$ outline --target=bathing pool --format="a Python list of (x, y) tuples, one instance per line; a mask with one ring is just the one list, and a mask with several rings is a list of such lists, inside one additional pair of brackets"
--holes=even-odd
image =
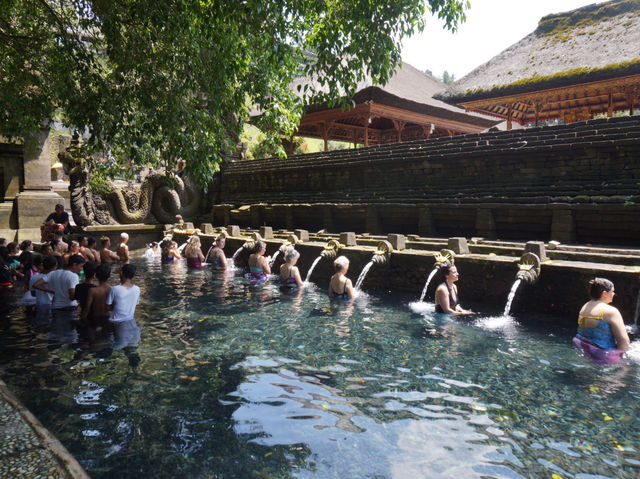
[(571, 348), (572, 330), (554, 328), (551, 318), (527, 317), (526, 326), (516, 319), (496, 316), (452, 319), (434, 314), (430, 305), (410, 305), (411, 298), (366, 296), (351, 306), (328, 302), (325, 284), (299, 295), (281, 292), (275, 283), (252, 287), (241, 275), (187, 270), (183, 264), (159, 265), (136, 260), (141, 297), (136, 316), (142, 330), (138, 348), (123, 350), (82, 342), (74, 345), (49, 344), (46, 333), (33, 332), (21, 309), (3, 306), (0, 343), (0, 374), (26, 406), (56, 435), (93, 477), (330, 478), (636, 478), (640, 473), (640, 363), (632, 357), (613, 367), (597, 367)]

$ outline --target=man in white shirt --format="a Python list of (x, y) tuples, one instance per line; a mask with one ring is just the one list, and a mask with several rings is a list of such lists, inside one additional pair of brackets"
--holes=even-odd
[(50, 330), (48, 336), (51, 344), (63, 344), (76, 342), (77, 338), (77, 333), (74, 322), (78, 320), (77, 302), (75, 299), (75, 288), (79, 281), (78, 275), (85, 261), (83, 257), (79, 255), (74, 255), (69, 258), (68, 269), (58, 269), (50, 272), (47, 276), (46, 281), (43, 277), (34, 283), (34, 288), (47, 292), (53, 293), (54, 297), (52, 305), (52, 320)]
[(36, 310), (36, 314), (31, 323), (35, 329), (48, 325), (51, 321), (51, 310), (53, 294), (34, 287), (35, 283), (42, 279), (46, 282), (48, 278), (48, 274), (56, 269), (58, 264), (56, 258), (52, 256), (48, 256), (43, 258), (41, 266), (39, 268), (40, 272), (30, 278), (29, 288), (32, 295), (35, 296)]
[(136, 269), (135, 265), (130, 264), (126, 264), (122, 266), (120, 273), (120, 285), (112, 287), (107, 297), (106, 304), (111, 306), (113, 314), (111, 320), (114, 330), (114, 348), (118, 349), (123, 348), (131, 348), (136, 347), (140, 339), (140, 328), (135, 321), (134, 315), (136, 306), (139, 302), (140, 290), (138, 286), (133, 284), (131, 280), (135, 275)]

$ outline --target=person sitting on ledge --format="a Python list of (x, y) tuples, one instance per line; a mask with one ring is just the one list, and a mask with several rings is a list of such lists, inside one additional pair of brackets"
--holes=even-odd
[(614, 283), (604, 278), (595, 278), (589, 282), (591, 300), (584, 304), (579, 313), (578, 320), (578, 328), (576, 337), (604, 350), (618, 349), (623, 351), (628, 349), (630, 342), (622, 317), (618, 309), (610, 305), (615, 295)]
[(334, 268), (336, 272), (330, 279), (329, 290), (329, 295), (331, 299), (353, 299), (357, 296), (357, 292), (353, 286), (351, 280), (346, 277), (346, 273), (348, 272), (349, 264), (349, 260), (344, 256), (340, 256), (334, 260)]
[(460, 314), (474, 314), (472, 311), (463, 309), (460, 305), (457, 287), (454, 283), (458, 280), (459, 276), (456, 266), (447, 264), (445, 264), (440, 269), (440, 274), (443, 276), (444, 280), (437, 288), (435, 294), (435, 310), (437, 313)]
[(211, 259), (211, 263), (214, 269), (221, 270), (225, 270), (227, 267), (227, 261), (226, 256), (224, 250), (226, 240), (224, 236), (221, 235), (216, 238), (215, 242), (215, 246), (210, 254)]
[[(41, 227), (50, 226), (52, 220), (55, 227), (55, 229), (61, 231), (65, 234), (71, 233), (71, 228), (69, 222), (69, 215), (64, 209), (64, 205), (58, 203), (55, 207), (55, 211), (50, 214), (45, 220)], [(50, 239), (44, 238), (42, 239), (46, 241)]]
[(299, 270), (296, 264), (300, 256), (299, 252), (292, 248), (290, 248), (285, 254), (284, 258), (285, 262), (280, 266), (280, 277), (284, 287), (302, 287), (303, 285)]
[(263, 241), (256, 241), (256, 251), (249, 256), (248, 263), (250, 270), (247, 277), (253, 282), (262, 282), (266, 280), (268, 274), (271, 274), (271, 270), (269, 264), (270, 257), (265, 257), (266, 245)]
[(185, 248), (185, 255), (188, 268), (202, 269), (202, 263), (205, 259), (201, 249), (201, 245), (200, 238), (196, 235), (192, 235), (189, 239)]

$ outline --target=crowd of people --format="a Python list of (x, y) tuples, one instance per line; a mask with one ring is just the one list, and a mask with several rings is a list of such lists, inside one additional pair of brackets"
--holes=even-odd
[[(5, 295), (24, 292), (21, 303), (26, 306), (33, 328), (39, 331), (45, 331), (50, 345), (73, 344), (84, 341), (91, 343), (102, 343), (129, 351), (133, 350), (139, 341), (140, 329), (134, 318), (135, 308), (139, 301), (140, 289), (132, 283), (137, 268), (129, 262), (128, 233), (121, 233), (117, 250), (112, 252), (110, 239), (106, 236), (99, 239), (101, 250), (96, 249), (97, 239), (83, 235), (65, 235), (65, 226), (69, 215), (57, 205), (56, 210), (57, 217), (49, 217), (43, 226), (62, 221), (61, 226), (53, 228), (49, 239), (41, 243), (37, 253), (31, 240), (24, 240), (20, 244), (0, 238), (0, 293)], [(112, 287), (108, 282), (116, 262), (119, 266), (120, 285)], [(136, 358), (132, 352), (129, 359)]]
[[(0, 237), (0, 292), (11, 292), (14, 287), (22, 285), (25, 291), (24, 302), (29, 307), (34, 327), (48, 329), (50, 338), (63, 342), (74, 342), (79, 334), (91, 340), (108, 338), (117, 348), (129, 348), (138, 344), (140, 329), (135, 321), (134, 312), (139, 300), (140, 289), (132, 283), (137, 268), (131, 264), (127, 233), (122, 233), (116, 251), (111, 251), (111, 240), (107, 237), (100, 238), (100, 251), (96, 250), (97, 239), (83, 235), (65, 236), (69, 216), (59, 204), (43, 225), (43, 236), (47, 226), (52, 224), (50, 239), (41, 244), (39, 253), (34, 252), (34, 244), (29, 240), (8, 243)], [(581, 309), (578, 319), (578, 330), (573, 344), (605, 351), (625, 351), (629, 346), (629, 339), (620, 311), (611, 305), (615, 292), (613, 283), (603, 278), (596, 278), (590, 282), (590, 300)], [(440, 267), (441, 282), (436, 288), (434, 300), (436, 313), (467, 315), (474, 312), (461, 307), (456, 283), (459, 277), (456, 265), (446, 264)], [(188, 267), (200, 269), (208, 259), (213, 270), (225, 270), (229, 264), (224, 251), (225, 236), (218, 237), (206, 257), (202, 252), (200, 238), (193, 234), (185, 244), (184, 255)], [(331, 300), (354, 300), (358, 294), (347, 274), (350, 261), (343, 255), (334, 260), (335, 273), (331, 276), (328, 289)], [(266, 281), (271, 273), (272, 259), (266, 255), (266, 243), (257, 240), (254, 250), (249, 256), (247, 277), (253, 285)], [(283, 289), (298, 289), (304, 286), (297, 264), (300, 254), (293, 248), (284, 249), (284, 261), (278, 270)], [(159, 243), (153, 241), (144, 253), (145, 259), (171, 263), (183, 257), (178, 244), (169, 237)], [(112, 287), (108, 281), (114, 263), (120, 264), (120, 285)]]

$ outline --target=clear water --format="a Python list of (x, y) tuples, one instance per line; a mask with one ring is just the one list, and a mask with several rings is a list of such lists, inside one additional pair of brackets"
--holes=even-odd
[(21, 399), (82, 463), (92, 477), (342, 478), (531, 478), (559, 476), (563, 478), (636, 478), (640, 471), (639, 365), (633, 358), (606, 369), (589, 363), (570, 347), (571, 330), (558, 331), (551, 321), (525, 327), (509, 316), (457, 318), (435, 315), (425, 302), (416, 314), (402, 298), (378, 299), (365, 295), (353, 305), (330, 303), (325, 291), (314, 289), (292, 294), (281, 292), (275, 284), (253, 287), (243, 278), (204, 271), (187, 271), (183, 264), (139, 264), (137, 283), (143, 295), (136, 314), (143, 332), (136, 352), (75, 345), (48, 347), (45, 334), (33, 332), (20, 309), (9, 309), (0, 323), (0, 374)]

